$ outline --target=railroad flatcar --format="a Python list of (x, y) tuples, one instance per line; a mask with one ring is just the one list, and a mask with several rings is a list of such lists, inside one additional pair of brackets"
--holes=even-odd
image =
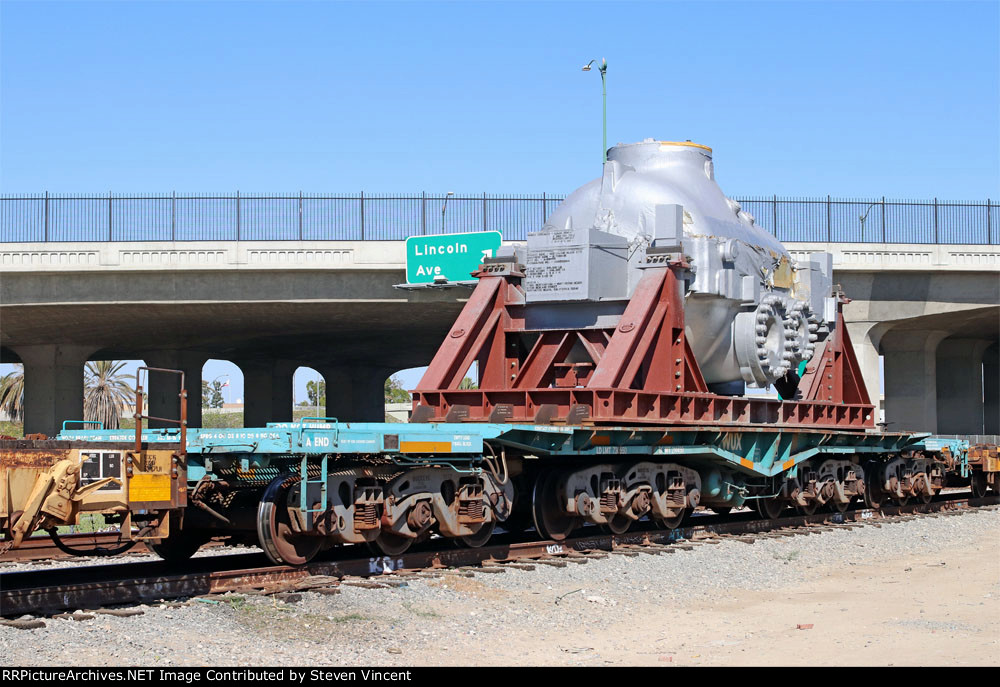
[[(411, 422), (404, 424), (342, 422), (327, 417), (234, 430), (186, 427), (183, 391), (176, 428), (124, 431), (68, 424), (55, 439), (0, 440), (0, 521), (11, 547), (32, 531), (74, 522), (81, 512), (102, 512), (120, 522), (124, 537), (142, 541), (167, 560), (185, 560), (214, 535), (257, 544), (274, 563), (301, 565), (332, 546), (363, 543), (390, 557), (435, 534), (468, 547), (483, 546), (498, 527), (559, 541), (587, 524), (621, 535), (641, 522), (672, 530), (700, 508), (722, 513), (749, 505), (766, 519), (792, 508), (804, 513), (930, 500), (951, 481), (970, 484), (977, 496), (998, 489), (997, 446), (915, 432), (886, 432), (878, 427), (841, 312), (849, 299), (833, 286), (831, 256), (819, 253), (800, 263), (715, 183), (711, 150), (698, 144), (647, 140), (610, 149), (602, 176), (570, 195), (524, 246), (510, 245), (480, 263), (473, 292), (414, 392)], [(478, 389), (459, 388), (475, 363)], [(770, 386), (779, 391), (776, 399), (745, 391)], [(141, 383), (135, 408), (143, 408)]]

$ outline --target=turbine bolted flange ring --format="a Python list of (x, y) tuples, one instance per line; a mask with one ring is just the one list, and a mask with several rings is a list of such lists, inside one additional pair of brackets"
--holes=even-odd
[(735, 323), (736, 353), (744, 381), (754, 386), (765, 387), (786, 374), (791, 365), (787, 347), (790, 342), (794, 346), (794, 339), (786, 328), (786, 310), (784, 300), (776, 294), (769, 294), (762, 299), (755, 310), (738, 314)]

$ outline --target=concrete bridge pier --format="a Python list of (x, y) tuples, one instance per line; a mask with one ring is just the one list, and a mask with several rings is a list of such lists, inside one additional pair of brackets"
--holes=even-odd
[(880, 382), (879, 346), (882, 338), (886, 331), (891, 325), (883, 323), (866, 321), (846, 322), (852, 346), (856, 356), (870, 400), (878, 408), (881, 391)]
[[(201, 393), (202, 369), (208, 357), (206, 354), (184, 351), (161, 351), (144, 355), (143, 360), (147, 366), (169, 369), (178, 369), (184, 372), (184, 381), (187, 392), (187, 427), (202, 427), (202, 397)], [(179, 418), (180, 375), (150, 371), (148, 379), (148, 415), (163, 418)], [(151, 419), (149, 423), (150, 428), (177, 427), (176, 423), (165, 422)]]
[(1000, 343), (995, 342), (984, 351), (983, 360), (984, 434), (1000, 435)]
[(95, 347), (75, 345), (44, 344), (19, 346), (13, 349), (24, 365), (24, 434), (41, 433), (53, 438), (61, 429), (63, 420), (82, 420), (84, 416), (83, 410), (84, 390), (84, 366), (89, 356), (95, 351)]
[(944, 434), (982, 434), (984, 426), (983, 381), (983, 354), (993, 341), (971, 338), (947, 338), (939, 344), (936, 354), (936, 372), (937, 432)]
[(298, 363), (286, 360), (274, 359), (233, 360), (244, 374), (244, 427), (262, 427), (268, 422), (290, 422), (292, 418), (293, 392), (292, 377)]
[(934, 330), (890, 330), (880, 339), (884, 358), (885, 398), (885, 418), (889, 431), (937, 431), (937, 378), (936, 353), (939, 343), (950, 334), (946, 331)]
[(341, 421), (368, 422), (383, 422), (385, 415), (384, 385), (386, 378), (396, 369), (376, 366), (360, 366), (322, 366), (317, 368), (326, 381), (326, 416), (336, 418)]

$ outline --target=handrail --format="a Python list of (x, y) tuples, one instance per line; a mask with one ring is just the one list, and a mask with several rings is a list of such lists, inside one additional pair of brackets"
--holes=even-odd
[[(136, 433), (135, 448), (136, 453), (141, 452), (142, 436), (142, 419), (150, 419), (180, 425), (180, 442), (179, 457), (183, 458), (186, 454), (187, 404), (187, 392), (185, 382), (185, 373), (181, 370), (141, 366), (137, 368), (136, 375), (137, 385), (136, 389), (135, 420), (135, 429)], [(141, 371), (151, 372), (156, 372), (180, 375), (179, 409), (179, 419), (157, 417), (143, 414), (144, 398)]]
[[(261, 241), (400, 240), (411, 236), (476, 231), (501, 231), (505, 240), (523, 240), (528, 233), (539, 230), (566, 196), (559, 194), (442, 194), (296, 193), (284, 194), (58, 194), (0, 194), (0, 243), (48, 242), (197, 241)], [(896, 243), (1000, 245), (1000, 205), (993, 199), (962, 201), (935, 199), (920, 200), (873, 197), (864, 198), (751, 196), (733, 196), (744, 212), (756, 217), (756, 223), (783, 242)], [(447, 197), (448, 203), (443, 223), (436, 220), (437, 204)]]
[(98, 430), (104, 430), (104, 423), (101, 421), (75, 420), (64, 420), (62, 424), (62, 431), (67, 431), (67, 424), (95, 425), (97, 425)]

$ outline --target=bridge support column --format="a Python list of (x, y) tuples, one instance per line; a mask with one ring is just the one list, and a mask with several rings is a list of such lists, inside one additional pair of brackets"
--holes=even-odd
[(938, 432), (936, 372), (936, 351), (939, 344), (949, 333), (945, 331), (931, 330), (905, 330), (891, 329), (881, 338), (881, 347), (884, 357), (885, 421), (893, 424), (888, 428), (893, 431), (908, 430)]
[(1000, 435), (1000, 342), (994, 342), (984, 351), (983, 359), (984, 434)]
[(14, 349), (24, 365), (24, 434), (43, 433), (51, 438), (60, 432), (64, 420), (84, 420), (83, 408), (84, 392), (84, 364), (95, 349), (88, 347), (52, 344), (48, 345), (21, 346)]
[(291, 361), (273, 360), (258, 360), (236, 361), (244, 376), (244, 427), (262, 427), (268, 422), (290, 422), (292, 418), (293, 392), (292, 385), (292, 376), (298, 364)]
[(879, 360), (879, 345), (882, 337), (889, 326), (882, 323), (861, 321), (863, 322), (847, 322), (847, 328), (869, 397), (874, 405), (879, 409), (882, 390)]
[(393, 370), (388, 368), (371, 366), (338, 366), (336, 367), (318, 367), (326, 382), (326, 415), (344, 421), (367, 422), (384, 422), (385, 413), (384, 388), (385, 380)]
[(992, 344), (989, 340), (960, 338), (948, 338), (941, 342), (936, 352), (936, 392), (938, 422), (937, 431), (942, 434), (983, 434), (983, 353)]
[[(178, 369), (184, 372), (184, 381), (187, 392), (187, 427), (202, 427), (202, 400), (201, 387), (203, 366), (208, 358), (207, 354), (185, 351), (157, 351), (143, 356), (146, 366), (170, 369)], [(150, 371), (148, 381), (148, 415), (163, 418), (179, 418), (180, 377), (173, 374)], [(149, 428), (164, 428), (177, 427), (177, 423), (149, 420)]]

